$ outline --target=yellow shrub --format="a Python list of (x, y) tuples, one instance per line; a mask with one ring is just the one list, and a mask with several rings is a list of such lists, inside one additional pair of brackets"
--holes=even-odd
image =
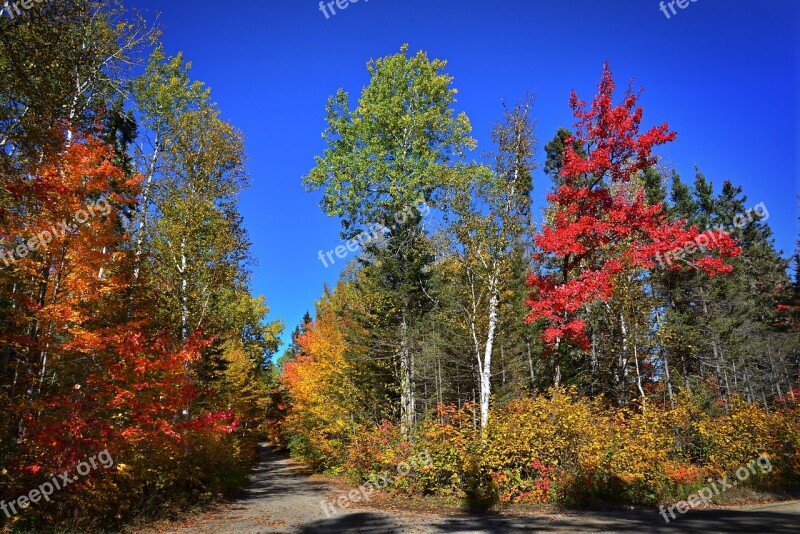
[(766, 453), (775, 467), (771, 475), (752, 479), (754, 484), (788, 488), (800, 480), (800, 415), (791, 406), (769, 412), (735, 398), (725, 406), (709, 406), (706, 398), (686, 395), (676, 399), (676, 408), (668, 410), (652, 405), (616, 407), (597, 399), (580, 398), (574, 390), (554, 389), (546, 395), (519, 399), (492, 413), (484, 433), (474, 427), (476, 406), (469, 404), (459, 408), (441, 405), (435, 415), (419, 424), (413, 443), (403, 440), (395, 424), (361, 426), (348, 440), (321, 440), (319, 435), (308, 435), (317, 451), (340, 447), (324, 454), (346, 459), (342, 469), (358, 478), (392, 468), (421, 451), (427, 451), (431, 462), (405, 478), (396, 486), (401, 490), (423, 493), (439, 492), (464, 498), (468, 504), (502, 502), (618, 502), (650, 504), (692, 491), (709, 477), (730, 474)]

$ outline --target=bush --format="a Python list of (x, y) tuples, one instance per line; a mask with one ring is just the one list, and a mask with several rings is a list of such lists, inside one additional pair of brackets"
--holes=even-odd
[[(645, 404), (621, 408), (610, 405), (601, 398), (589, 399), (578, 397), (574, 390), (554, 389), (544, 395), (516, 400), (493, 412), (484, 433), (474, 427), (476, 405), (439, 406), (437, 411), (419, 425), (413, 443), (403, 439), (397, 426), (391, 423), (359, 427), (349, 442), (343, 437), (311, 441), (304, 437), (303, 457), (332, 458), (337, 470), (355, 480), (366, 480), (370, 474), (395, 471), (397, 465), (426, 450), (432, 462), (396, 479), (395, 491), (460, 497), (469, 507), (484, 508), (496, 503), (554, 503), (563, 505), (605, 503), (653, 504), (682, 497), (704, 485), (709, 476), (731, 475), (763, 454), (770, 459), (774, 471), (750, 479), (751, 486), (778, 490), (795, 487), (800, 477), (800, 418), (795, 406), (790, 403), (770, 412), (738, 399), (729, 399), (726, 405), (709, 406), (703, 395), (677, 397), (674, 410)], [(326, 452), (338, 447), (338, 452), (327, 457)]]

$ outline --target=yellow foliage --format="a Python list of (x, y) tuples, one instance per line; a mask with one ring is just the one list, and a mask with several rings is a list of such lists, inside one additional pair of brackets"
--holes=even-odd
[(287, 422), (288, 431), (303, 437), (303, 443), (294, 447), (295, 452), (306, 460), (326, 468), (332, 468), (344, 462), (346, 445), (359, 428), (352, 414), (358, 412), (359, 391), (352, 379), (356, 370), (345, 354), (347, 346), (341, 322), (329, 307), (328, 303), (323, 301), (319, 307), (316, 321), (298, 339), (302, 355), (285, 364), (282, 381), (288, 392), (293, 407)]
[(715, 415), (692, 405), (691, 399), (681, 399), (674, 410), (609, 407), (600, 399), (579, 398), (574, 391), (553, 390), (546, 396), (520, 399), (493, 413), (485, 434), (471, 428), (469, 414), (451, 411), (449, 416), (424, 423), (420, 429), (418, 446), (427, 448), (432, 455), (434, 475), (422, 480), (419, 490), (466, 493), (469, 479), (485, 480), (496, 500), (504, 502), (589, 501), (610, 501), (652, 503), (664, 498), (682, 486), (700, 483), (712, 474), (729, 474), (766, 453), (780, 475), (766, 481), (775, 487), (795, 481), (800, 473), (800, 432), (796, 410), (769, 412), (739, 400), (729, 401), (729, 413)]

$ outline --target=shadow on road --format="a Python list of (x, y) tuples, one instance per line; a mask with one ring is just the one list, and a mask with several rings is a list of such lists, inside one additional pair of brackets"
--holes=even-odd
[[(604, 532), (631, 533), (666, 533), (787, 534), (797, 534), (800, 530), (797, 515), (776, 512), (720, 511), (716, 510), (691, 513), (668, 524), (658, 515), (596, 514), (589, 516), (566, 516), (555, 519), (549, 516), (535, 517), (504, 517), (496, 516), (447, 518), (425, 526), (426, 532), (458, 533), (472, 532), (503, 533), (557, 532), (588, 533)], [(296, 531), (305, 534), (355, 532), (382, 534), (408, 531), (408, 527), (397, 527), (384, 516), (366, 512), (360, 512), (341, 517), (308, 523)]]
[[(373, 533), (425, 532), (438, 533), (527, 533), (531, 532), (586, 533), (606, 532), (666, 534), (670, 533), (791, 534), (800, 533), (800, 515), (793, 507), (791, 511), (749, 510), (699, 510), (680, 515), (668, 524), (656, 510), (649, 512), (569, 512), (553, 514), (507, 516), (488, 513), (482, 514), (468, 514), (446, 517), (431, 517), (430, 521), (423, 524), (409, 525), (398, 524), (397, 519), (378, 510), (349, 510), (336, 517), (325, 519), (312, 519), (288, 532), (311, 533), (345, 533), (350, 532)], [(252, 473), (253, 484), (240, 496), (239, 502), (268, 499), (282, 495), (313, 496), (331, 489), (323, 483), (310, 480), (311, 471), (298, 464), (288, 461), (288, 456), (269, 447), (261, 446), (262, 463)], [(800, 503), (796, 509), (800, 512)]]
[(243, 508), (248, 501), (264, 501), (273, 497), (284, 496), (288, 493), (296, 496), (315, 495), (330, 489), (326, 484), (314, 481), (310, 479), (312, 472), (300, 464), (287, 462), (289, 456), (267, 445), (259, 445), (260, 461), (257, 467), (250, 472), (248, 485), (236, 498), (236, 505), (231, 509)]

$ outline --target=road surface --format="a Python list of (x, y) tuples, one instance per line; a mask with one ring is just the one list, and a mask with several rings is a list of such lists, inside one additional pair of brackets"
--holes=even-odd
[(339, 509), (336, 515), (327, 518), (320, 504), (321, 500), (341, 494), (324, 483), (312, 479), (309, 472), (300, 464), (264, 445), (261, 449), (261, 461), (251, 475), (248, 487), (237, 500), (221, 509), (182, 521), (140, 531), (144, 534), (166, 533), (188, 534), (335, 533), (353, 532), (374, 534), (413, 533), (531, 533), (741, 533), (800, 534), (800, 501), (725, 509), (701, 510), (688, 513), (667, 524), (655, 509), (652, 513), (597, 513), (579, 512), (512, 516), (500, 515), (469, 516), (465, 515), (448, 517), (414, 512), (395, 512), (366, 508)]

